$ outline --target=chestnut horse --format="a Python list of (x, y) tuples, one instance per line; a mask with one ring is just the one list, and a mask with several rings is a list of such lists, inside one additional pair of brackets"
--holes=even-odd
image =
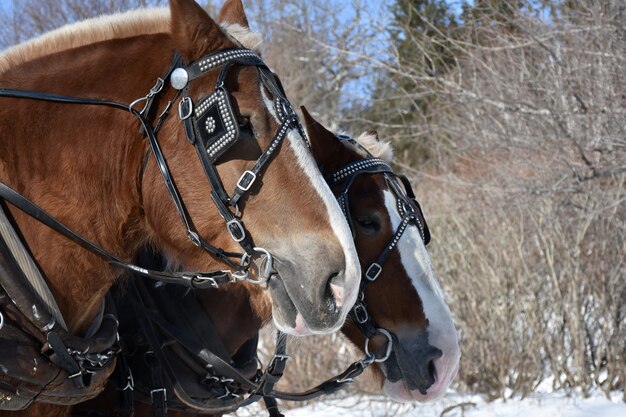
[[(157, 141), (168, 163), (157, 163), (135, 120), (127, 113), (99, 106), (79, 106), (3, 97), (0, 114), (0, 181), (103, 249), (125, 261), (133, 259), (139, 248), (149, 245), (163, 253), (170, 264), (188, 270), (225, 269), (223, 258), (204, 250), (207, 241), (229, 253), (242, 249), (224, 226), (225, 214), (238, 222), (254, 248), (263, 248), (273, 259), (269, 289), (276, 326), (285, 332), (300, 335), (333, 331), (341, 327), (358, 293), (360, 269), (349, 228), (298, 130), (290, 129), (281, 145), (275, 141), (282, 125), (280, 114), (290, 108), (281, 98), (266, 69), (260, 69), (257, 56), (254, 65), (232, 65), (228, 71), (200, 71), (185, 87), (183, 97), (196, 104), (219, 86), (218, 77), (226, 76), (221, 91), (227, 91), (232, 114), (239, 125), (237, 143), (219, 156), (214, 168), (224, 191), (241, 185), (242, 173), (251, 171), (261, 154), (272, 158), (233, 212), (228, 208), (215, 209), (211, 201), (217, 201), (206, 177), (207, 167), (190, 144), (181, 120), (163, 117)], [(177, 100), (180, 94), (166, 85), (161, 96), (146, 95), (157, 79), (171, 66), (174, 51), (179, 51), (184, 63), (193, 63), (210, 54), (238, 46), (193, 0), (170, 0), (170, 11), (140, 12), (85, 22), (55, 32), (0, 54), (0, 83), (1, 87), (75, 96), (100, 97), (128, 104), (143, 96), (154, 101), (153, 115), (163, 114), (168, 102)], [(104, 297), (120, 272), (99, 257), (8, 204), (9, 213), (46, 280), (71, 333), (84, 334), (101, 307)], [(259, 287), (249, 287), (252, 309), (267, 317), (269, 300)], [(65, 415), (60, 409), (33, 406), (24, 415)], [(240, 0), (229, 0), (224, 7), (226, 16), (241, 9)], [(163, 164), (167, 166), (175, 184), (163, 184)], [(169, 196), (177, 190), (184, 207), (180, 209)], [(183, 228), (179, 216), (187, 221)]]
[[(313, 151), (320, 168), (330, 182), (337, 197), (345, 200), (346, 215), (350, 219), (356, 245), (364, 274), (362, 280), (363, 299), (358, 301), (342, 331), (362, 351), (371, 350), (377, 358), (374, 368), (388, 397), (400, 401), (433, 401), (443, 396), (458, 371), (460, 353), (456, 332), (449, 309), (433, 273), (425, 246), (430, 238), (425, 221), (411, 191), (406, 192), (402, 183), (389, 167), (393, 151), (388, 143), (379, 141), (374, 134), (363, 134), (356, 141), (340, 140), (318, 123), (302, 108)], [(249, 290), (239, 286), (235, 292), (230, 289), (216, 289), (197, 291), (195, 297), (202, 305), (233, 358), (254, 338), (260, 328), (271, 317), (254, 315)], [(116, 390), (110, 388), (105, 396), (85, 405), (86, 410), (99, 409), (111, 413), (117, 397)], [(135, 405), (135, 416), (152, 416), (151, 406), (137, 401)], [(148, 373), (144, 370), (135, 374), (136, 387), (149, 388)], [(403, 229), (403, 221), (408, 218), (407, 213), (415, 214), (415, 220)], [(170, 408), (168, 416), (185, 416), (190, 414)], [(130, 350), (136, 349), (131, 343)]]

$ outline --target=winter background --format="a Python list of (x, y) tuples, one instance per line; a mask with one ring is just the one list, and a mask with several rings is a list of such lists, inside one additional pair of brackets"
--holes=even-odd
[[(264, 35), (263, 56), (279, 74), (294, 105), (305, 105), (326, 126), (354, 134), (375, 128), (385, 140), (391, 141), (396, 151), (395, 168), (410, 176), (434, 237), (428, 250), (458, 326), (462, 351), (461, 369), (454, 385), (444, 400), (431, 404), (395, 404), (381, 397), (377, 383), (367, 376), (345, 393), (301, 406), (282, 404), (286, 416), (559, 417), (626, 417), (625, 389), (626, 321), (626, 133), (623, 126), (626, 113), (626, 2), (622, 0), (384, 0), (340, 0), (321, 2), (302, 0), (244, 0), (252, 26)], [(139, 7), (166, 4), (165, 0), (0, 0), (0, 50), (62, 25), (96, 15)], [(357, 352), (339, 335), (298, 340), (282, 387), (300, 390), (314, 385), (354, 359)], [(238, 412), (238, 416), (264, 415), (259, 405)], [(213, 16), (220, 2), (202, 2)], [(271, 332), (265, 332), (264, 346), (271, 346)]]

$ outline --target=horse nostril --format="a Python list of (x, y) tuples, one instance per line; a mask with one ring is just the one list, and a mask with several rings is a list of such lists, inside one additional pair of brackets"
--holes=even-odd
[(327, 291), (330, 300), (334, 299), (333, 310), (337, 308), (341, 308), (343, 306), (344, 296), (344, 289), (343, 285), (345, 280), (344, 274), (341, 272), (336, 272), (331, 274), (328, 280)]
[(432, 382), (433, 384), (436, 380), (437, 374), (436, 367), (434, 361), (435, 360), (431, 360), (428, 365), (428, 375), (432, 378)]

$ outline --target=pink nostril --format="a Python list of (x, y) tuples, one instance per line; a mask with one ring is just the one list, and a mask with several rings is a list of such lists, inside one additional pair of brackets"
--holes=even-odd
[(340, 308), (343, 306), (344, 296), (344, 288), (341, 286), (330, 283), (330, 287), (335, 299), (335, 303), (338, 308)]

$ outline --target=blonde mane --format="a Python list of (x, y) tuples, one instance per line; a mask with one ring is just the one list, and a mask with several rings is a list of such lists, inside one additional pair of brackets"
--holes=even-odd
[(389, 141), (383, 141), (379, 140), (377, 132), (363, 132), (356, 140), (359, 144), (369, 151), (374, 157), (380, 158), (390, 163), (392, 162), (394, 155), (394, 151)]
[[(161, 8), (139, 9), (121, 13), (96, 17), (79, 22), (67, 25), (10, 48), (0, 53), (0, 73), (29, 61), (63, 51), (108, 40), (126, 38), (136, 36), (170, 32), (170, 13), (167, 7)], [(257, 51), (261, 43), (261, 35), (239, 25), (230, 25), (223, 27), (226, 34), (243, 46)]]

